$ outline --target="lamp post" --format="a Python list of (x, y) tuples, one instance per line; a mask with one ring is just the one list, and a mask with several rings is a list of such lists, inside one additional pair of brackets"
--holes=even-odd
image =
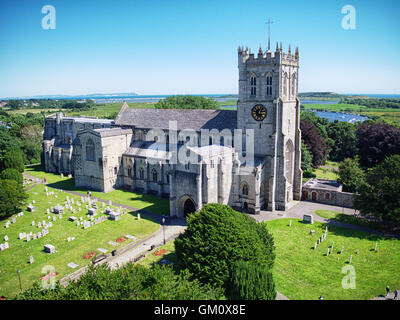
[(22, 288), (21, 279), (20, 275), (21, 271), (22, 270), (18, 269), (17, 272), (19, 280), (20, 290), (20, 292), (22, 292)]
[(162, 219), (163, 229), (164, 241), (164, 245), (166, 243), (165, 236), (165, 218), (163, 215)]

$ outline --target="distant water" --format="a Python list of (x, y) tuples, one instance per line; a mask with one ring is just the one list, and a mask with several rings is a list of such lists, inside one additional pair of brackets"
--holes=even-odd
[(331, 122), (335, 121), (335, 120), (348, 122), (350, 123), (361, 122), (369, 118), (359, 115), (343, 113), (339, 113), (326, 111), (314, 111), (319, 117), (328, 119)]
[[(162, 99), (164, 99), (170, 96), (175, 96), (173, 95), (143, 95), (137, 96), (131, 95), (129, 96), (107, 97), (95, 97), (90, 99), (92, 99), (97, 103), (105, 103), (120, 102), (127, 101), (125, 102), (150, 103), (155, 103)], [(228, 97), (223, 97), (223, 93), (219, 95), (193, 95), (196, 96), (200, 96), (212, 98), (217, 101), (224, 101), (233, 100), (236, 98)]]

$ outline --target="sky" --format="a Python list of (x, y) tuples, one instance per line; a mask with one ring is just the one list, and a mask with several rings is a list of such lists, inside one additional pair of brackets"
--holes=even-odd
[[(400, 94), (400, 43), (399, 39), (400, 21), (397, 16), (400, 9), (400, 0), (371, 1), (367, 0), (299, 0), (295, 1), (245, 0), (156, 0), (150, 1), (140, 0), (44, 0), (0, 0), (0, 97), (14, 97), (59, 94), (74, 95), (96, 93), (109, 93), (134, 92), (142, 95), (159, 94), (226, 94), (238, 92), (237, 49), (239, 45), (247, 46), (257, 53), (259, 45), (266, 51), (268, 34), (266, 21), (271, 18), (271, 48), (275, 49), (277, 41), (282, 42), (285, 52), (291, 44), (292, 52), (297, 45), (300, 53), (299, 92), (327, 91), (345, 93)], [(44, 5), (52, 5), (55, 9), (55, 29), (43, 29), (42, 22), (46, 15), (41, 12)], [(352, 5), (355, 10), (355, 29), (343, 29), (342, 20), (347, 14), (341, 13), (344, 5)]]

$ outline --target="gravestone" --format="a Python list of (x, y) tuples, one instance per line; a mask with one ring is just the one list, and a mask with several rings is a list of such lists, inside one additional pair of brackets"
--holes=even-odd
[(111, 220), (117, 221), (120, 220), (120, 213), (118, 212), (111, 212), (109, 215)]
[(68, 266), (73, 269), (77, 268), (78, 266), (78, 265), (72, 262), (68, 263)]
[(137, 220), (140, 220), (141, 218), (141, 216), (139, 212), (137, 215)]
[(33, 256), (30, 256), (29, 262), (31, 263), (29, 264), (33, 264), (34, 263), (34, 259)]
[(7, 235), (4, 236), (4, 241), (8, 241), (8, 239), (9, 239)]
[(50, 244), (46, 244), (45, 246), (44, 244), (44, 250), (45, 252), (50, 254), (55, 253), (55, 248), (54, 246)]
[(351, 264), (352, 258), (352, 254), (349, 259), (349, 264)]
[(35, 221), (32, 221), (31, 224), (33, 226), (35, 226)]
[(70, 221), (74, 222), (78, 219), (74, 216), (70, 216), (69, 219)]

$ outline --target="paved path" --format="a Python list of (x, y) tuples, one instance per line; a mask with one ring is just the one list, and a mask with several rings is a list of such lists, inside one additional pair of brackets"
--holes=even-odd
[[(151, 246), (153, 245), (157, 247), (163, 244), (164, 237), (164, 233), (162, 228), (156, 232), (148, 239), (139, 243), (136, 247), (130, 250), (111, 259), (108, 263), (112, 268), (117, 268), (121, 266), (134, 259), (134, 258), (151, 250)], [(165, 226), (165, 239), (169, 241), (175, 238), (186, 229), (186, 227), (184, 219), (177, 219), (170, 221), (171, 225)]]

